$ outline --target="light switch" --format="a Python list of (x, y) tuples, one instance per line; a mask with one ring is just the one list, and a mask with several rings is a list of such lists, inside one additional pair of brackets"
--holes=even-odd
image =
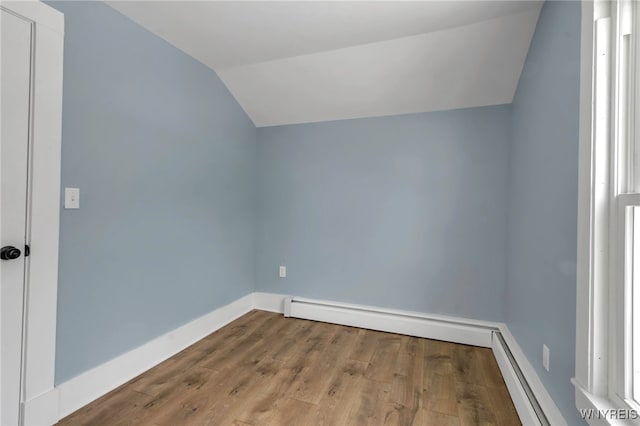
[(286, 266), (280, 266), (279, 269), (279, 277), (282, 278), (286, 278)]
[(79, 188), (65, 188), (65, 203), (64, 205), (65, 209), (79, 209)]

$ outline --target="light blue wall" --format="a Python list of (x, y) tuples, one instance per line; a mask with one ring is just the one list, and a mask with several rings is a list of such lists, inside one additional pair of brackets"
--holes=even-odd
[[(509, 141), (509, 106), (500, 106), (442, 112), (285, 126), (258, 129), (259, 193), (256, 281), (258, 290), (286, 294), (491, 320), (503, 320), (505, 272), (506, 204)], [(288, 278), (278, 279), (278, 265), (287, 265)]]
[[(569, 379), (573, 374), (575, 327), (575, 270), (579, 35), (580, 15), (579, 2), (546, 2), (513, 105), (387, 117), (255, 129), (215, 73), (100, 2), (54, 2), (66, 17), (62, 186), (81, 187), (81, 210), (62, 210), (61, 224), (56, 383), (62, 382), (254, 290), (281, 293), (490, 320), (505, 320), (570, 423), (577, 423)], [(551, 373), (540, 366), (542, 342), (551, 347)], [(288, 266), (288, 278), (279, 280), (276, 271), (281, 263)]]
[[(584, 423), (577, 415), (574, 402), (574, 390), (569, 380), (574, 374), (575, 342), (576, 277), (575, 272), (576, 250), (578, 153), (579, 64), (581, 11), (579, 2), (549, 1), (543, 7), (512, 107), (512, 138), (509, 201), (509, 231), (506, 303), (506, 317), (508, 325), (543, 382), (570, 424)], [(550, 347), (550, 372), (545, 371), (541, 366), (543, 342)]]
[(253, 291), (256, 129), (213, 71), (145, 30), (101, 2), (58, 2), (50, 4), (64, 13), (66, 24), (64, 74), (62, 185), (81, 188), (80, 210), (62, 210), (61, 219), (56, 380), (58, 384), (233, 300)]

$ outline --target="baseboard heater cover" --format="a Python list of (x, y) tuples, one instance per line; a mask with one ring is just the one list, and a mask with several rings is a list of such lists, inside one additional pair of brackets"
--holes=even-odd
[[(385, 309), (366, 306), (293, 297), (287, 297), (284, 304), (284, 316), (318, 321), (413, 336), (490, 348), (496, 352), (496, 344), (502, 351), (502, 360), (506, 359), (507, 363), (499, 362), (501, 369), (508, 368), (510, 376), (515, 378), (508, 387), (512, 396), (524, 401), (528, 406), (524, 410), (521, 404), (516, 404), (521, 421), (526, 425), (537, 424), (544, 426), (552, 426), (498, 327), (484, 322), (436, 316), (429, 316), (417, 313)], [(521, 387), (516, 392), (514, 386)], [(519, 395), (526, 396), (524, 400)], [(504, 377), (506, 372), (502, 371)]]
[[(529, 383), (523, 373), (518, 363), (513, 355), (500, 330), (493, 330), (494, 343), (498, 345), (505, 355), (507, 360), (508, 360), (510, 372), (516, 376), (517, 380), (516, 385), (520, 386), (520, 392), (524, 392), (526, 399), (529, 403), (529, 407), (527, 407), (527, 413), (533, 411), (536, 417), (530, 416), (528, 417), (536, 419), (543, 426), (551, 426), (551, 423), (545, 414)], [(524, 419), (521, 419), (525, 425)], [(507, 382), (506, 377), (504, 382)], [(511, 393), (513, 391), (509, 389)]]

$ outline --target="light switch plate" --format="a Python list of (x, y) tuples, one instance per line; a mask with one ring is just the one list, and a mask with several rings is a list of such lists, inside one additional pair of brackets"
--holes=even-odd
[(286, 276), (286, 266), (280, 266), (279, 269), (279, 277), (281, 278), (285, 278)]
[(65, 209), (79, 209), (79, 188), (65, 188), (65, 201), (64, 205)]

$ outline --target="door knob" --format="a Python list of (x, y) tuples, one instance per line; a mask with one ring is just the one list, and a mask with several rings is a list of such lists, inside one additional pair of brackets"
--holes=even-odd
[(0, 259), (5, 260), (13, 260), (19, 258), (21, 254), (21, 252), (18, 248), (11, 246), (5, 246), (0, 249)]

